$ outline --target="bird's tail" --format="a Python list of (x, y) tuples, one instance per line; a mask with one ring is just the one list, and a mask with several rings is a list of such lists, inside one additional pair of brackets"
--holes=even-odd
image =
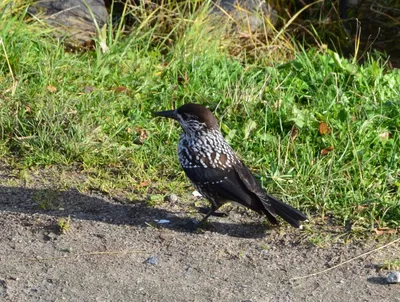
[[(269, 220), (273, 223), (277, 223), (275, 216), (278, 215), (291, 225), (297, 228), (301, 228), (301, 221), (307, 221), (307, 216), (295, 208), (289, 205), (270, 195), (266, 194), (265, 200), (261, 200), (263, 204), (266, 209), (266, 214)], [(272, 207), (273, 211), (270, 211)]]

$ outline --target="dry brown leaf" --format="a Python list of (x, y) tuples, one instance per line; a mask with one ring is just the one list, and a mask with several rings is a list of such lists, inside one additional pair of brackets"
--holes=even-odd
[(321, 122), (319, 126), (319, 132), (321, 135), (330, 134), (331, 132), (331, 131), (328, 126), (325, 122)]
[(293, 126), (290, 133), (292, 141), (293, 141), (297, 138), (299, 131), (295, 125), (293, 125)]
[(126, 92), (124, 93), (129, 93), (129, 89), (127, 87), (123, 86), (117, 86), (119, 87), (115, 87), (113, 90), (118, 93), (121, 93)]
[(361, 205), (357, 206), (357, 207), (354, 211), (354, 213), (359, 213), (365, 210), (367, 207), (366, 205)]
[(386, 227), (382, 228), (378, 228), (374, 229), (374, 230), (377, 235), (394, 234), (396, 233), (396, 230), (395, 229), (391, 229)]
[[(136, 144), (142, 145), (144, 142), (148, 137), (147, 131), (145, 129), (138, 127), (134, 127), (134, 130), (137, 136), (137, 137), (134, 141), (135, 145)], [(129, 130), (127, 131), (130, 131), (130, 129), (128, 128)]]
[(323, 156), (327, 155), (330, 151), (334, 150), (334, 147), (332, 146), (330, 146), (321, 150), (321, 155)]
[(48, 92), (53, 93), (57, 92), (57, 88), (54, 86), (50, 85), (49, 84), (46, 88)]
[(139, 186), (142, 187), (144, 187), (149, 186), (150, 182), (148, 181), (144, 181), (140, 182)]

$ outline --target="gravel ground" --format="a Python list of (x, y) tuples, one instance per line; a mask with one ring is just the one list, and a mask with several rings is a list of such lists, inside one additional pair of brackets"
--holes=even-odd
[[(226, 218), (211, 217), (212, 224), (204, 231), (195, 233), (187, 231), (185, 225), (195, 216), (188, 203), (180, 200), (165, 203), (161, 206), (149, 207), (144, 201), (116, 200), (100, 194), (82, 194), (75, 190), (60, 192), (44, 189), (40, 181), (27, 187), (17, 183), (8, 185), (10, 177), (3, 171), (0, 175), (0, 183), (8, 183), (0, 186), (0, 301), (254, 301), (400, 301), (400, 284), (390, 285), (386, 283), (387, 271), (378, 271), (375, 265), (384, 260), (400, 256), (400, 246), (395, 244), (322, 274), (296, 280), (290, 279), (320, 271), (382, 245), (370, 239), (368, 243), (353, 242), (349, 244), (331, 243), (323, 248), (314, 246), (306, 239), (310, 231), (294, 230), (283, 227), (269, 229), (258, 216), (233, 208)], [(57, 224), (61, 217), (71, 217), (70, 227), (67, 232), (60, 234)], [(41, 210), (38, 203), (43, 207), (51, 203), (51, 210)], [(165, 224), (157, 224), (159, 219), (170, 220)]]

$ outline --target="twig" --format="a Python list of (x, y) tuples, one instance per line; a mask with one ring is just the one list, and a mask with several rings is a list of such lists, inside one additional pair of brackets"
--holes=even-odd
[(351, 262), (355, 260), (363, 257), (394, 244), (398, 242), (400, 242), (400, 237), (389, 243), (377, 248), (367, 252), (340, 263), (327, 269), (310, 274), (302, 276), (296, 277), (289, 279), (289, 281), (297, 280), (315, 276), (325, 273), (339, 267)]

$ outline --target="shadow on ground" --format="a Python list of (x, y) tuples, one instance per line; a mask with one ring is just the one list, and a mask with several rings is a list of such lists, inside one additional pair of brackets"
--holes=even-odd
[[(181, 232), (193, 232), (188, 226), (193, 222), (192, 211), (186, 206), (181, 207), (173, 206), (171, 210), (159, 207), (148, 206), (144, 200), (117, 200), (98, 194), (85, 195), (76, 190), (58, 191), (51, 189), (31, 189), (20, 187), (8, 187), (0, 186), (0, 211), (11, 212), (18, 212), (28, 214), (44, 214), (56, 217), (70, 217), (74, 219), (97, 221), (118, 225), (127, 225), (145, 227), (166, 228)], [(213, 218), (213, 222), (204, 228), (208, 230), (235, 237), (258, 238), (264, 237), (268, 228), (259, 222), (248, 222), (232, 223), (226, 218), (222, 218), (215, 222), (216, 218)], [(164, 224), (160, 224), (156, 221), (161, 219), (167, 219), (171, 223)], [(184, 211), (180, 208), (188, 208)]]
[(367, 278), (367, 281), (370, 283), (378, 285), (382, 285), (387, 286), (388, 282), (387, 284), (387, 278), (382, 276), (378, 276), (380, 277), (373, 277)]

